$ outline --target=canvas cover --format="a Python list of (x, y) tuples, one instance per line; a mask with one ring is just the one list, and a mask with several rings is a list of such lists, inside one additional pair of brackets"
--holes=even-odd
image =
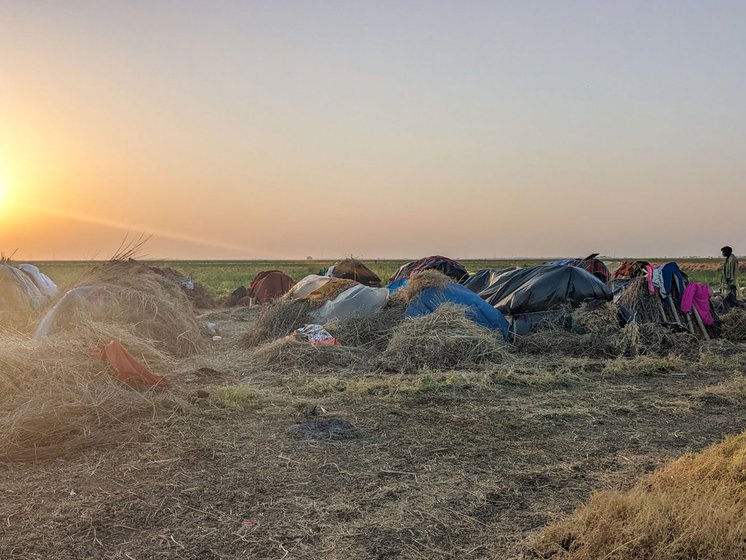
[(381, 287), (381, 281), (379, 277), (363, 263), (355, 259), (347, 259), (338, 262), (333, 265), (327, 270), (326, 275), (337, 278), (354, 280), (366, 286), (377, 287)]
[(585, 258), (568, 259), (552, 261), (544, 264), (555, 265), (563, 265), (574, 266), (586, 270), (598, 278), (601, 282), (608, 283), (611, 279), (611, 274), (608, 268), (604, 262), (596, 258), (597, 254), (593, 254)]
[(310, 309), (317, 309), (327, 302), (335, 300), (341, 294), (351, 288), (357, 286), (361, 285), (353, 280), (330, 278), (328, 282), (307, 295), (299, 299), (308, 303)]
[(35, 332), (34, 339), (39, 340), (57, 332), (73, 322), (84, 312), (90, 318), (103, 317), (112, 301), (110, 294), (102, 288), (84, 284), (69, 291), (45, 314)]
[(511, 267), (509, 268), (497, 269), (489, 268), (480, 270), (473, 274), (464, 284), (468, 288), (473, 292), (478, 294), (494, 283), (501, 274), (515, 269), (518, 267)]
[(406, 317), (416, 317), (432, 313), (442, 304), (449, 303), (467, 307), (466, 316), (479, 325), (492, 330), (497, 330), (507, 339), (509, 332), (509, 324), (502, 313), (488, 303), (471, 290), (464, 286), (452, 283), (444, 287), (434, 287), (424, 290), (409, 303), (406, 312)]
[(288, 275), (281, 271), (277, 270), (259, 272), (252, 281), (248, 291), (248, 296), (260, 303), (266, 303), (283, 296), (293, 287), (294, 281)]
[(323, 324), (335, 319), (340, 320), (370, 316), (378, 312), (386, 305), (390, 293), (388, 289), (370, 287), (356, 284), (341, 293), (335, 298), (324, 303), (310, 315), (319, 323)]

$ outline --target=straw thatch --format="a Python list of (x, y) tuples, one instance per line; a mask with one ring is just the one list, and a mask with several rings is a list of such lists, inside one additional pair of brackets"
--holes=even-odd
[(706, 560), (734, 560), (746, 557), (746, 543), (743, 520), (746, 516), (746, 481), (744, 467), (746, 455), (746, 433), (730, 438), (695, 455), (687, 455), (645, 478), (628, 492), (606, 491), (594, 495), (588, 504), (580, 508), (569, 518), (549, 526), (531, 546), (530, 557), (572, 560), (620, 560), (633, 558), (641, 560), (669, 560), (691, 558)]
[(280, 368), (285, 371), (311, 373), (330, 368), (351, 368), (364, 366), (370, 355), (363, 349), (342, 346), (320, 345), (313, 345), (307, 341), (300, 339), (293, 334), (273, 341), (258, 347), (251, 356), (253, 362), (256, 366), (275, 369)]
[(406, 373), (415, 372), (423, 368), (442, 370), (454, 368), (467, 368), (490, 362), (503, 362), (508, 356), (507, 345), (499, 334), (478, 325), (466, 317), (466, 307), (450, 304), (444, 304), (431, 314), (415, 318), (407, 319), (394, 329), (392, 338), (378, 363), (384, 369)]
[(515, 348), (518, 352), (537, 355), (559, 354), (574, 357), (607, 358), (618, 356), (618, 351), (614, 338), (593, 333), (587, 334), (580, 334), (555, 327), (540, 330), (531, 334), (517, 338), (515, 342)]
[(310, 310), (307, 302), (283, 298), (265, 305), (256, 321), (242, 338), (243, 344), (248, 347), (253, 347), (266, 342), (290, 335), (298, 329), (312, 322), (309, 314)]
[(605, 337), (615, 336), (621, 329), (618, 319), (618, 310), (616, 306), (610, 303), (605, 303), (601, 305), (590, 305), (585, 303), (572, 312), (573, 325), (579, 327), (584, 333)]
[[(99, 341), (78, 331), (39, 341), (31, 341), (16, 333), (0, 332), (0, 462), (24, 460), (39, 460), (66, 454), (89, 446), (137, 437), (137, 430), (127, 425), (127, 421), (135, 416), (152, 415), (165, 397), (157, 391), (151, 390), (140, 392), (123, 385), (113, 375), (108, 365), (90, 356)], [(143, 354), (130, 347), (137, 358), (158, 371), (163, 371), (170, 362), (166, 356), (141, 342), (140, 349), (146, 348)], [(126, 336), (125, 331), (117, 334)]]
[(82, 278), (80, 284), (95, 286), (107, 303), (97, 309), (83, 304), (62, 310), (55, 319), (56, 331), (71, 331), (86, 323), (90, 326), (118, 325), (125, 328), (138, 337), (147, 340), (153, 345), (176, 356), (189, 356), (199, 349), (201, 338), (198, 324), (190, 301), (178, 285), (149, 267), (137, 263), (115, 261), (95, 267)]
[(646, 323), (656, 323), (662, 321), (660, 300), (657, 295), (649, 295), (646, 277), (636, 277), (625, 289), (619, 299), (619, 303), (623, 305), (633, 313), (637, 322)]

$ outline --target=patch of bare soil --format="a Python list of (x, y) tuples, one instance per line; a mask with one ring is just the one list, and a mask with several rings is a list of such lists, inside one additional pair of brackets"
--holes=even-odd
[[(211, 315), (226, 337), (202, 355), (183, 361), (174, 382), (206, 392), (208, 396), (185, 403), (170, 416), (121, 427), (133, 431), (133, 438), (118, 447), (95, 448), (66, 459), (0, 466), (0, 559), (34, 559), (180, 559), (519, 558), (527, 536), (587, 500), (593, 490), (629, 487), (639, 476), (688, 451), (697, 451), (729, 434), (742, 431), (746, 418), (743, 399), (707, 399), (708, 388), (728, 381), (734, 374), (609, 373), (591, 363), (569, 376), (549, 369), (543, 375), (488, 375), (489, 383), (470, 383), (467, 371), (446, 376), (340, 372), (322, 377), (255, 369), (238, 340), (243, 330), (228, 313)], [(203, 379), (219, 372), (209, 384)]]

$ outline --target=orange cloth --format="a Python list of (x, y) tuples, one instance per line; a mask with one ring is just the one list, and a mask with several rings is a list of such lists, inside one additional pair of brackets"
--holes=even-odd
[(169, 381), (164, 377), (156, 375), (151, 372), (141, 364), (117, 341), (112, 341), (102, 348), (95, 351), (92, 355), (98, 359), (109, 362), (117, 371), (119, 380), (125, 383), (139, 382), (150, 385), (166, 384)]

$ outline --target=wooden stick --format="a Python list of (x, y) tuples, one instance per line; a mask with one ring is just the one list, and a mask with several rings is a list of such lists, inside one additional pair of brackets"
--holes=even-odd
[(669, 296), (669, 303), (671, 308), (673, 312), (673, 315), (677, 324), (679, 324), (683, 326), (683, 324), (678, 313), (678, 309), (677, 311), (676, 306), (672, 293)]
[(659, 293), (657, 295), (658, 297), (656, 298), (658, 303), (660, 312), (664, 323), (668, 322), (662, 302), (662, 300)]
[(685, 314), (687, 319), (689, 330), (693, 335), (695, 332), (695, 330), (692, 322), (691, 315), (692, 314), (688, 313), (686, 314)]
[(705, 340), (710, 340), (710, 337), (707, 331), (699, 313), (695, 307), (694, 308), (693, 306), (692, 311), (698, 324), (701, 329), (704, 336)]

